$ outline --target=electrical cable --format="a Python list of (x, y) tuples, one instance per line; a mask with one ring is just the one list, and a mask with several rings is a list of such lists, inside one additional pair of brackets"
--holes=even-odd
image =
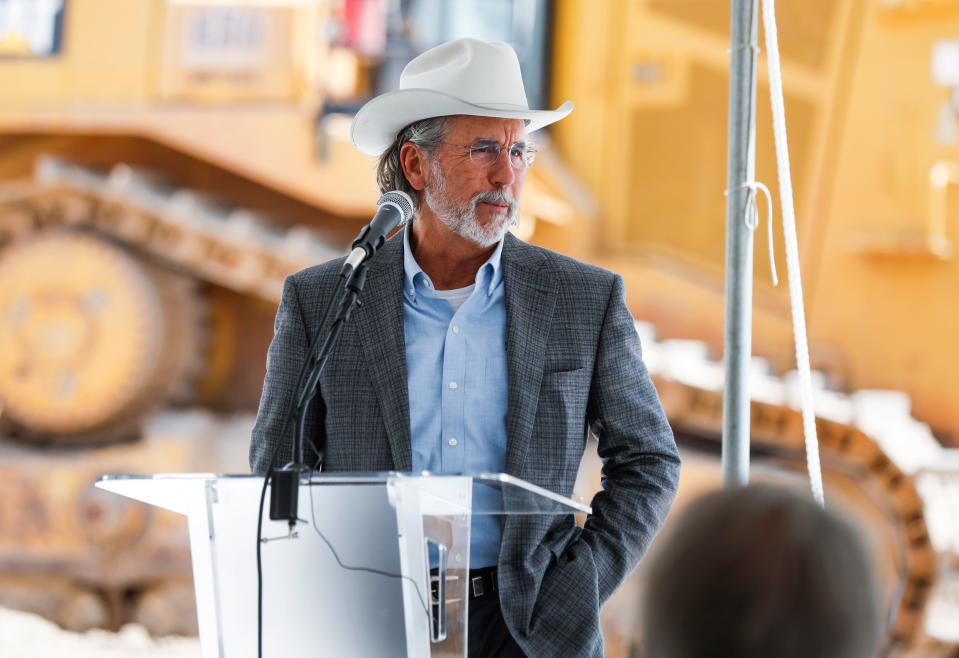
[(276, 459), (283, 444), (282, 437), (285, 436), (297, 401), (297, 393), (302, 385), (306, 374), (314, 360), (314, 348), (318, 341), (321, 333), (336, 305), (338, 292), (344, 288), (341, 277), (332, 293), (322, 318), (311, 341), (307, 344), (307, 356), (300, 370), (281, 430), (279, 435), (281, 439), (275, 447), (265, 474), (261, 491), (258, 512), (256, 546), (258, 592), (257, 632), (258, 650), (258, 657), (262, 658), (263, 654), (262, 638), (263, 602), (263, 584), (261, 548), (263, 541), (262, 535), (263, 515), (266, 493)]
[[(314, 512), (315, 508), (313, 498), (313, 488), (311, 483), (310, 496), (310, 512), (313, 529), (320, 538), (327, 546), (332, 554), (338, 565), (344, 570), (351, 571), (364, 572), (396, 579), (406, 580), (412, 583), (421, 604), (429, 620), (431, 614), (417, 582), (412, 577), (405, 575), (367, 567), (348, 565), (344, 563), (330, 541), (319, 529)], [(312, 470), (310, 474), (312, 479)]]
[[(258, 510), (257, 540), (258, 613), (257, 620), (258, 656), (263, 657), (263, 635), (262, 631), (263, 607), (262, 545), (264, 541), (262, 534), (263, 517), (266, 493), (276, 459), (283, 444), (281, 440), (274, 448), (261, 490)], [(316, 521), (313, 497), (311, 487), (310, 504), (311, 527), (330, 550), (339, 567), (345, 570), (369, 573), (386, 577), (408, 580), (413, 586), (427, 619), (431, 619), (429, 608), (417, 582), (412, 577), (367, 567), (348, 565), (343, 562), (332, 543), (320, 530)], [(316, 333), (308, 346), (308, 357), (301, 368), (294, 391), (299, 391), (303, 384), (308, 368), (316, 362), (315, 348), (322, 330), (326, 324), (337, 300), (336, 292), (343, 288), (339, 285), (331, 297)], [(298, 402), (295, 395), (291, 402), (280, 433), (281, 437), (285, 435), (294, 409)], [(340, 298), (341, 305), (351, 290), (346, 290)], [(314, 469), (309, 470), (309, 479), (312, 480)]]

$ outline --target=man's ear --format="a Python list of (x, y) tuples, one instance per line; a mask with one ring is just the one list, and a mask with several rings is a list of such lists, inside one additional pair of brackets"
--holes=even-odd
[(429, 165), (419, 148), (410, 142), (405, 142), (400, 149), (400, 161), (405, 177), (414, 190), (421, 191), (425, 189), (427, 178), (427, 173)]

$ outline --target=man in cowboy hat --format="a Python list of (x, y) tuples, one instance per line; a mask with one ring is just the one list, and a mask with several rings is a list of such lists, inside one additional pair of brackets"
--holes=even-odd
[[(471, 538), (471, 587), (468, 640), (470, 656), (603, 656), (598, 610), (636, 565), (669, 509), (677, 485), (679, 460), (672, 434), (644, 364), (620, 276), (525, 243), (510, 235), (526, 171), (536, 155), (528, 133), (567, 116), (571, 102), (551, 111), (529, 110), (516, 54), (508, 44), (461, 39), (435, 47), (411, 61), (402, 73), (399, 90), (372, 99), (354, 117), (352, 136), (356, 147), (379, 158), (377, 177), (382, 191), (401, 190), (415, 199), (415, 220), (385, 244), (371, 263), (362, 306), (356, 310), (325, 370), (305, 435), (326, 440), (325, 470), (463, 473), (504, 472), (563, 495), (571, 495), (590, 429), (597, 437), (605, 487), (592, 501), (593, 512), (581, 529), (570, 516), (514, 516), (501, 525), (491, 517), (474, 517)], [(335, 288), (341, 260), (310, 268), (286, 279), (251, 448), (253, 471), (265, 473), (276, 448), (291, 443), (281, 431), (308, 343)]]

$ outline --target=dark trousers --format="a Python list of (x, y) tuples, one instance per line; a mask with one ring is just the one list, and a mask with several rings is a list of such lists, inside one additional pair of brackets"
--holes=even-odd
[(470, 598), (468, 614), (468, 658), (527, 658), (511, 635), (503, 618), (499, 600), (498, 592), (491, 592), (480, 597)]

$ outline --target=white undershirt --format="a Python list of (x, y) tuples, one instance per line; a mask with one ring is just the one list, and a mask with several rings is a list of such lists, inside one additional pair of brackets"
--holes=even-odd
[(452, 307), (455, 313), (461, 305), (470, 297), (475, 287), (475, 283), (463, 288), (448, 290), (432, 290), (436, 297), (446, 300)]

